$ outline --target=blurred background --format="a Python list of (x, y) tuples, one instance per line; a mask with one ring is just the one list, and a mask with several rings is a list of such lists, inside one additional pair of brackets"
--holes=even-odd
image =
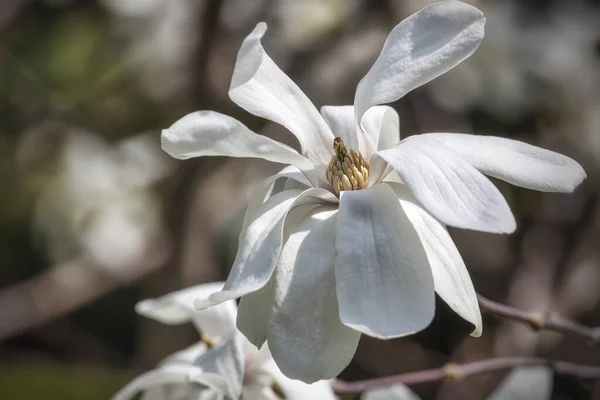
[[(0, 399), (106, 399), (131, 378), (156, 364), (162, 357), (199, 339), (192, 327), (168, 327), (135, 315), (135, 302), (202, 282), (223, 280), (233, 259), (245, 204), (254, 186), (281, 166), (250, 159), (205, 158), (181, 162), (169, 158), (160, 148), (160, 130), (192, 110), (213, 109), (234, 116), (258, 132), (298, 147), (296, 140), (281, 127), (246, 114), (228, 99), (227, 91), (238, 47), (259, 20), (270, 24), (264, 43), (268, 52), (317, 105), (352, 104), (355, 86), (372, 64), (392, 26), (433, 0), (3, 0), (0, 4), (0, 326)], [(481, 295), (524, 309), (556, 314), (593, 326), (600, 326), (600, 179), (600, 0), (472, 0), (487, 16), (486, 38), (474, 56), (447, 74), (393, 104), (401, 116), (402, 136), (433, 131), (462, 132), (509, 137), (559, 151), (581, 162), (589, 177), (574, 194), (540, 194), (496, 181), (517, 216), (519, 230), (511, 237), (456, 230), (451, 231)], [(440, 304), (434, 325), (416, 337), (384, 342), (364, 337), (354, 361), (342, 377), (349, 379), (373, 377), (495, 356), (540, 355), (600, 366), (600, 347), (549, 332), (535, 333), (523, 325), (484, 317), (484, 335), (478, 339), (468, 338), (469, 328)], [(504, 374), (483, 374), (463, 382), (422, 385), (414, 388), (423, 398), (478, 399), (491, 392)], [(600, 384), (555, 377), (554, 398), (558, 399), (600, 398)]]

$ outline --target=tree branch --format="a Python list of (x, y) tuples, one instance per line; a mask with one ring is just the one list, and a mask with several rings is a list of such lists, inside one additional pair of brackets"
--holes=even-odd
[(556, 332), (585, 339), (592, 345), (597, 345), (600, 341), (600, 328), (593, 328), (582, 325), (572, 321), (553, 316), (548, 317), (541, 313), (537, 312), (530, 312), (510, 307), (506, 305), (492, 301), (478, 294), (478, 301), (482, 312), (499, 317), (528, 324), (534, 330), (547, 330)]
[(496, 358), (461, 364), (449, 363), (439, 368), (430, 369), (385, 377), (349, 382), (334, 380), (332, 384), (335, 391), (339, 393), (355, 393), (385, 387), (399, 383), (411, 385), (442, 380), (460, 380), (472, 375), (526, 366), (547, 366), (559, 374), (583, 379), (600, 380), (600, 367), (576, 364), (564, 361), (554, 361), (542, 358), (520, 357), (512, 357), (510, 358)]

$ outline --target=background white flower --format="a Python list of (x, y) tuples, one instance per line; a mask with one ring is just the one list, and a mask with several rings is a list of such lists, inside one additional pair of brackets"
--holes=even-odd
[[(434, 291), (462, 317), (474, 325), (473, 336), (481, 335), (481, 318), (473, 285), (463, 262), (444, 225), (490, 232), (511, 233), (517, 226), (506, 200), (483, 173), (526, 187), (546, 191), (572, 191), (586, 176), (577, 162), (558, 154), (508, 139), (449, 134), (424, 134), (399, 141), (399, 115), (391, 108), (379, 104), (391, 102), (444, 73), (471, 55), (483, 39), (485, 18), (478, 9), (458, 1), (444, 1), (432, 5), (405, 19), (392, 30), (377, 61), (358, 85), (353, 106), (323, 107), (320, 113), (296, 85), (271, 61), (260, 43), (267, 26), (262, 23), (242, 42), (229, 91), (230, 98), (248, 112), (284, 125), (299, 140), (301, 152), (250, 131), (237, 120), (209, 110), (189, 114), (162, 132), (163, 149), (176, 158), (216, 155), (259, 158), (292, 165), (262, 183), (248, 206), (236, 259), (223, 291), (195, 304), (199, 309), (242, 296), (237, 326), (259, 348), (267, 340), (276, 361), (286, 375), (309, 382), (338, 375), (353, 357), (361, 332), (377, 338), (393, 338), (412, 334), (428, 326), (434, 315)], [(341, 137), (347, 146), (332, 151), (333, 137)], [(275, 180), (287, 179), (282, 191), (274, 191)]]
[(143, 400), (204, 399), (239, 399), (241, 394), (246, 400), (264, 400), (279, 399), (277, 392), (283, 393), (286, 399), (297, 400), (312, 398), (327, 400), (336, 398), (328, 382), (324, 381), (310, 385), (287, 378), (277, 367), (266, 346), (259, 351), (237, 332), (235, 323), (237, 308), (234, 301), (228, 301), (207, 310), (199, 311), (193, 307), (194, 298), (207, 296), (223, 287), (222, 281), (209, 284), (203, 284), (168, 294), (160, 298), (141, 301), (136, 306), (136, 312), (163, 323), (172, 325), (190, 322), (197, 328), (204, 340), (168, 357), (155, 369), (145, 373), (135, 379), (114, 396), (114, 400), (123, 400), (132, 398), (141, 391)]

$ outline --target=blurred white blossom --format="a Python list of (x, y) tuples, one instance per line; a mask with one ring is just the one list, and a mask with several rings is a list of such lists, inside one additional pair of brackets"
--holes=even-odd
[[(352, 359), (361, 333), (385, 339), (410, 335), (427, 327), (434, 316), (434, 291), (460, 316), (474, 325), (474, 336), (482, 334), (481, 317), (473, 285), (462, 259), (444, 225), (497, 233), (512, 233), (517, 225), (506, 200), (483, 173), (516, 185), (543, 191), (571, 191), (586, 177), (582, 168), (574, 161), (562, 155), (509, 139), (445, 133), (420, 134), (400, 141), (398, 115), (391, 107), (379, 105), (392, 102), (456, 66), (476, 50), (484, 35), (485, 18), (478, 9), (457, 1), (444, 1), (429, 6), (398, 24), (391, 32), (378, 59), (358, 85), (353, 106), (324, 106), (320, 113), (296, 85), (272, 62), (260, 43), (267, 26), (262, 22), (244, 41), (239, 52), (229, 92), (230, 99), (250, 113), (277, 122), (289, 129), (300, 142), (301, 153), (276, 141), (257, 135), (233, 118), (209, 110), (189, 114), (161, 133), (163, 149), (177, 159), (214, 155), (260, 158), (291, 165), (264, 182), (257, 190), (246, 212), (238, 253), (223, 291), (195, 303), (200, 309), (242, 296), (237, 326), (257, 348), (267, 341), (278, 365), (286, 375), (308, 382), (337, 376)], [(273, 191), (276, 180), (286, 179), (282, 192)]]
[(145, 300), (137, 304), (136, 309), (138, 313), (167, 324), (178, 324), (191, 322), (196, 326), (204, 340), (168, 357), (154, 370), (147, 372), (135, 379), (114, 396), (113, 400), (125, 400), (133, 398), (139, 392), (144, 400), (202, 399), (237, 399), (241, 396), (246, 400), (273, 400), (280, 399), (279, 392), (288, 400), (303, 400), (307, 399), (336, 400), (329, 382), (323, 381), (310, 385), (285, 377), (275, 364), (266, 346), (258, 350), (242, 337), (235, 328), (237, 308), (234, 301), (229, 301), (207, 310), (199, 311), (193, 307), (194, 298), (207, 296), (222, 288), (223, 282), (199, 285), (166, 295), (157, 299)]
[(147, 248), (149, 239), (156, 233), (159, 226), (159, 218), (157, 205), (149, 186), (168, 173), (170, 163), (160, 153), (151, 137), (144, 135), (125, 140), (112, 147), (98, 137), (85, 132), (69, 132), (62, 152), (57, 175), (40, 196), (36, 209), (35, 226), (47, 241), (51, 255), (58, 261), (82, 253), (99, 266), (117, 270), (131, 265), (138, 261)]

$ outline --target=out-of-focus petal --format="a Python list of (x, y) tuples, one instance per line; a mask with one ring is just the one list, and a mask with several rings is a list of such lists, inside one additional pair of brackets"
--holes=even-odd
[(483, 173), (516, 185), (530, 189), (548, 192), (571, 192), (586, 178), (586, 174), (581, 165), (567, 156), (522, 142), (505, 138), (489, 136), (482, 136), (466, 134), (440, 133), (425, 134), (434, 138), (449, 147), (471, 165)]
[(392, 166), (426, 210), (443, 223), (455, 227), (497, 233), (512, 233), (516, 228), (515, 219), (505, 199), (495, 186), (483, 175), (441, 142), (425, 135), (416, 135), (404, 140), (397, 146), (391, 149), (380, 151), (372, 158), (376, 159), (380, 157)]
[(229, 116), (212, 111), (197, 111), (189, 114), (178, 120), (170, 127), (162, 131), (161, 138), (162, 149), (175, 158), (182, 159), (204, 156), (222, 156), (259, 158), (274, 162), (293, 165), (300, 169), (315, 186), (318, 182), (317, 175), (313, 163), (292, 148), (267, 137), (254, 133), (239, 121)]
[(387, 339), (413, 334), (427, 327), (433, 318), (435, 305), (433, 278), (427, 256), (419, 237), (391, 188), (382, 184), (365, 190), (341, 192), (335, 243), (336, 254), (335, 267), (336, 287), (341, 319), (344, 324), (370, 336)]
[(407, 186), (396, 183), (388, 183), (394, 190), (400, 201), (401, 205), (417, 232), (427, 254), (432, 271), (435, 290), (442, 300), (446, 302), (451, 309), (474, 326), (473, 336), (480, 336), (482, 332), (482, 320), (476, 293), (468, 271), (460, 254), (448, 232), (442, 224), (417, 205)]
[(304, 217), (290, 236), (281, 254), (274, 277), (274, 300), (268, 328), (267, 338), (272, 355), (282, 372), (289, 377), (307, 382), (312, 382), (337, 376), (350, 362), (355, 352), (361, 334), (346, 326), (340, 321), (335, 289), (335, 274), (334, 270), (335, 250), (336, 210), (326, 206), (322, 206), (315, 209)]
[(365, 392), (362, 397), (363, 400), (419, 400), (421, 399), (404, 384), (395, 384), (391, 386), (384, 388), (370, 390)]
[(303, 153), (316, 165), (327, 165), (331, 154), (330, 148), (334, 138), (329, 128), (313, 104), (295, 83), (282, 71), (278, 67), (266, 53), (260, 42), (267, 29), (267, 25), (261, 22), (256, 27), (247, 37), (239, 50), (229, 92), (230, 98), (240, 107), (253, 114), (281, 124), (293, 133), (299, 140)]
[(354, 102), (357, 122), (361, 123), (362, 117), (370, 107), (395, 101), (410, 91), (426, 83), (448, 71), (468, 57), (476, 50), (484, 36), (485, 19), (482, 12), (476, 8), (459, 1), (443, 1), (428, 6), (399, 23), (389, 35), (378, 58), (370, 70), (360, 82), (357, 88)]
[(522, 367), (514, 369), (504, 380), (500, 385), (488, 398), (488, 400), (503, 400), (507, 399), (516, 400), (546, 400), (551, 399), (552, 395), (553, 381), (553, 372), (550, 368), (543, 366), (533, 366), (531, 367)]
[(205, 298), (223, 288), (223, 281), (195, 286), (171, 293), (155, 299), (147, 299), (137, 303), (135, 309), (140, 314), (158, 321), (162, 323), (171, 325), (180, 324), (191, 321), (204, 333), (210, 336), (217, 337), (222, 336), (235, 330), (235, 324), (237, 309), (234, 301), (225, 302), (215, 307), (200, 311), (194, 307), (194, 300), (198, 298)]

